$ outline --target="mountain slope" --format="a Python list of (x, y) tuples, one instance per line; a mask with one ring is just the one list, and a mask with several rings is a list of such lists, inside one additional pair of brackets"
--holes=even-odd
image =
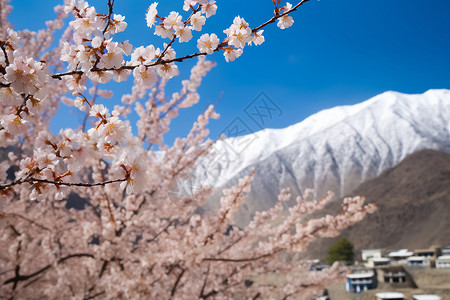
[[(195, 171), (191, 184), (196, 185), (204, 184), (220, 188), (211, 198), (206, 207), (218, 207), (221, 189), (237, 183), (237, 179), (256, 169), (255, 177), (249, 199), (238, 214), (237, 224), (246, 224), (256, 210), (265, 210), (272, 206), (280, 189), (284, 187), (290, 187), (294, 195), (302, 194), (306, 188), (316, 189), (317, 198), (332, 189), (339, 197), (349, 193), (361, 183), (380, 174), (384, 170), (396, 165), (408, 155), (422, 149), (438, 149), (450, 153), (450, 90), (430, 90), (423, 94), (409, 95), (393, 92), (386, 92), (359, 104), (351, 106), (342, 106), (322, 111), (297, 124), (284, 129), (267, 129), (248, 136), (227, 139), (216, 144), (216, 152), (223, 154), (214, 165), (206, 161), (200, 162)], [(250, 145), (238, 154), (232, 149), (237, 149), (246, 139), (252, 141)]]
[[(434, 150), (423, 150), (409, 156), (397, 166), (384, 172), (379, 176), (360, 185), (352, 194), (366, 196), (366, 203), (376, 203), (378, 208), (377, 212), (368, 216), (362, 221), (344, 231), (342, 235), (347, 237), (354, 245), (356, 250), (375, 248), (398, 249), (402, 248), (415, 249), (425, 249), (432, 245), (439, 245), (444, 246), (450, 244), (450, 154)], [(325, 257), (326, 251), (336, 239), (323, 239), (311, 245), (309, 249), (309, 255), (316, 257)], [(339, 211), (339, 202), (333, 202), (325, 208), (325, 213), (335, 213)]]

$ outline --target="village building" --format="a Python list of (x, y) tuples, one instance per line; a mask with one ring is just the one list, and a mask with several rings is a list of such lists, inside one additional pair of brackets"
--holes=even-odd
[(388, 257), (394, 261), (399, 264), (406, 264), (407, 262), (407, 258), (412, 256), (415, 254), (407, 249), (400, 249), (402, 250), (393, 251), (388, 254)]
[(364, 291), (369, 289), (373, 289), (377, 287), (377, 279), (373, 270), (358, 270), (357, 273), (352, 273), (347, 275), (346, 286), (346, 291), (356, 293), (360, 293)]
[(406, 282), (406, 272), (402, 271), (388, 271), (383, 273), (384, 277), (383, 275), (384, 282), (389, 283), (402, 283)]
[(378, 293), (376, 294), (377, 300), (404, 300), (404, 294), (395, 292), (385, 292), (383, 293)]
[(441, 250), (441, 255), (450, 255), (450, 244), (449, 246), (443, 247)]
[(431, 255), (430, 258), (429, 258), (425, 256), (412, 256), (407, 258), (407, 262), (408, 266), (417, 267), (430, 267), (430, 261)]
[(436, 268), (450, 268), (450, 255), (445, 255), (438, 257), (436, 260)]
[(441, 247), (437, 246), (432, 246), (428, 249), (420, 249), (414, 250), (414, 256), (421, 256), (429, 258), (436, 258), (441, 255)]
[(367, 262), (372, 259), (377, 258), (381, 258), (382, 256), (382, 250), (380, 249), (363, 249), (365, 250), (361, 250), (361, 255), (362, 261)]
[(391, 263), (391, 259), (389, 258), (383, 257), (379, 257), (381, 258), (374, 258), (370, 260), (366, 263), (366, 267), (378, 267), (389, 266)]

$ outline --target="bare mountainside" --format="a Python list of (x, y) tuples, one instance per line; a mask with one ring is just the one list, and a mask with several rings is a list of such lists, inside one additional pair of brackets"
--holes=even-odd
[[(444, 246), (450, 244), (450, 154), (434, 150), (422, 150), (407, 157), (395, 167), (385, 171), (379, 176), (360, 185), (352, 194), (365, 196), (368, 203), (377, 203), (378, 211), (372, 215), (367, 216), (363, 221), (342, 232), (342, 236), (347, 237), (354, 245), (356, 251), (369, 248), (377, 248), (394, 249), (405, 248), (414, 249), (427, 248), (432, 245), (440, 245)], [(334, 243), (336, 239), (324, 239), (311, 244), (308, 251), (309, 256), (324, 258), (329, 247)], [(326, 213), (335, 213), (339, 211), (339, 202), (329, 203), (325, 210)]]
[[(422, 94), (411, 95), (394, 92), (386, 92), (356, 105), (336, 107), (319, 112), (299, 123), (283, 129), (266, 129), (247, 136), (226, 139), (216, 143), (215, 150), (222, 155), (214, 165), (208, 160), (201, 160), (197, 166), (193, 175), (191, 185), (195, 186), (204, 185), (216, 187), (217, 191), (209, 201), (207, 207), (218, 208), (222, 189), (236, 184), (238, 179), (256, 170), (249, 198), (237, 215), (237, 222), (240, 226), (248, 223), (255, 211), (266, 210), (274, 205), (281, 187), (289, 187), (294, 196), (302, 195), (305, 189), (310, 188), (314, 189), (319, 197), (331, 189), (339, 198), (351, 192), (363, 182), (379, 175), (385, 170), (395, 166), (408, 155), (424, 149), (436, 149), (450, 153), (450, 90), (430, 90)], [(237, 154), (233, 149), (238, 149), (240, 144), (248, 140), (252, 141), (250, 145)]]

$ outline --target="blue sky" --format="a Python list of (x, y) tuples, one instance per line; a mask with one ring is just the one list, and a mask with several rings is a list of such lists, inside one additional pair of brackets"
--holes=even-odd
[[(247, 47), (242, 57), (231, 63), (226, 63), (221, 54), (217, 53), (209, 58), (219, 63), (206, 78), (200, 90), (201, 102), (196, 107), (183, 111), (165, 140), (169, 143), (175, 136), (184, 135), (192, 122), (208, 103), (215, 103), (223, 92), (221, 99), (216, 108), (222, 118), (210, 124), (211, 135), (214, 139), (237, 118), (246, 124), (250, 131), (258, 130), (260, 124), (256, 123), (245, 113), (245, 109), (261, 92), (265, 93), (280, 110), (271, 120), (267, 119), (264, 127), (281, 128), (299, 122), (317, 111), (339, 105), (346, 105), (360, 102), (384, 91), (391, 90), (408, 93), (420, 93), (433, 88), (450, 88), (450, 0), (380, 0), (376, 1), (360, 0), (311, 0), (293, 15), (295, 22), (292, 28), (281, 30), (274, 25), (265, 28), (266, 43), (258, 47)], [(236, 15), (243, 17), (254, 27), (272, 16), (273, 5), (271, 0), (219, 0), (217, 15), (209, 19), (204, 32), (216, 33), (223, 39), (222, 30), (228, 27)], [(126, 16), (128, 27), (124, 34), (117, 35), (116, 40), (128, 39), (135, 46), (153, 43), (161, 48), (163, 41), (145, 26), (144, 12), (153, 1), (132, 1), (116, 0), (115, 12)], [(17, 29), (40, 29), (46, 20), (54, 17), (52, 6), (62, 2), (57, 0), (36, 1), (12, 0), (13, 10), (9, 18)], [(172, 10), (182, 11), (182, 0), (173, 1), (163, 0), (158, 7), (159, 14), (165, 16)], [(176, 43), (175, 48), (181, 56), (196, 51), (194, 39), (191, 46)], [(88, 3), (95, 5), (99, 12), (107, 12), (106, 0), (95, 0)], [(180, 80), (186, 74), (193, 62), (179, 64), (181, 72)], [(54, 130), (68, 123), (65, 118), (55, 120), (52, 125)], [(114, 89), (120, 93), (129, 89), (129, 85), (124, 84)], [(72, 115), (69, 124), (76, 124), (76, 117)], [(172, 86), (177, 87), (177, 81)]]

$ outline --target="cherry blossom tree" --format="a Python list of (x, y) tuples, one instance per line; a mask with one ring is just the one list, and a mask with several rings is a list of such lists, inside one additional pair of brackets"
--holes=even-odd
[[(336, 278), (343, 271), (336, 265), (321, 272), (309, 272), (307, 262), (289, 263), (281, 257), (282, 253), (304, 251), (309, 243), (320, 237), (335, 236), (344, 228), (357, 222), (375, 209), (359, 197), (345, 199), (339, 215), (307, 220), (305, 216), (324, 207), (333, 198), (331, 193), (322, 199), (313, 200), (310, 190), (296, 200), (296, 204), (288, 208), (285, 204), (291, 198), (288, 189), (281, 190), (277, 204), (268, 211), (256, 213), (250, 224), (243, 229), (234, 225), (234, 214), (246, 199), (253, 174), (241, 179), (235, 187), (224, 190), (219, 209), (199, 214), (196, 209), (205, 202), (211, 189), (206, 187), (193, 195), (179, 196), (176, 202), (169, 194), (180, 179), (189, 177), (197, 161), (213, 152), (214, 141), (208, 138), (207, 123), (218, 116), (211, 105), (200, 115), (187, 136), (176, 139), (172, 145), (164, 145), (163, 138), (173, 120), (183, 109), (199, 103), (198, 90), (203, 78), (214, 64), (205, 57), (220, 51), (227, 62), (236, 60), (250, 44), (259, 45), (264, 42), (263, 29), (274, 22), (283, 30), (294, 23), (291, 14), (308, 1), (281, 6), (280, 0), (273, 0), (274, 14), (263, 24), (253, 28), (240, 16), (222, 33), (202, 33), (202, 26), (216, 14), (217, 6), (214, 0), (184, 0), (183, 12), (172, 11), (164, 18), (158, 10), (158, 3), (151, 4), (144, 17), (150, 30), (167, 41), (162, 48), (152, 45), (135, 47), (127, 41), (115, 41), (115, 34), (126, 30), (125, 17), (114, 12), (114, 0), (107, 0), (107, 11), (101, 13), (83, 0), (66, 0), (63, 5), (55, 7), (56, 19), (46, 22), (46, 28), (37, 32), (12, 30), (6, 18), (11, 8), (5, 0), (0, 1), (0, 145), (3, 157), (0, 166), (0, 298), (11, 299), (240, 299), (306, 297)], [(49, 124), (61, 105), (70, 106), (84, 114), (84, 120), (78, 128), (63, 128), (56, 134), (49, 131)], [(98, 103), (98, 98), (112, 98), (112, 92), (104, 88), (106, 83), (134, 80), (131, 91), (121, 96), (121, 104), (111, 107)], [(180, 91), (167, 96), (165, 87), (168, 81), (179, 76), (178, 67), (187, 59), (197, 59), (188, 79), (182, 79)], [(189, 43), (195, 36), (198, 52), (182, 56), (176, 54), (174, 42)], [(270, 284), (259, 279), (266, 274), (277, 274), (284, 279), (284, 284)], [(134, 126), (127, 120), (133, 112), (140, 118)]]

